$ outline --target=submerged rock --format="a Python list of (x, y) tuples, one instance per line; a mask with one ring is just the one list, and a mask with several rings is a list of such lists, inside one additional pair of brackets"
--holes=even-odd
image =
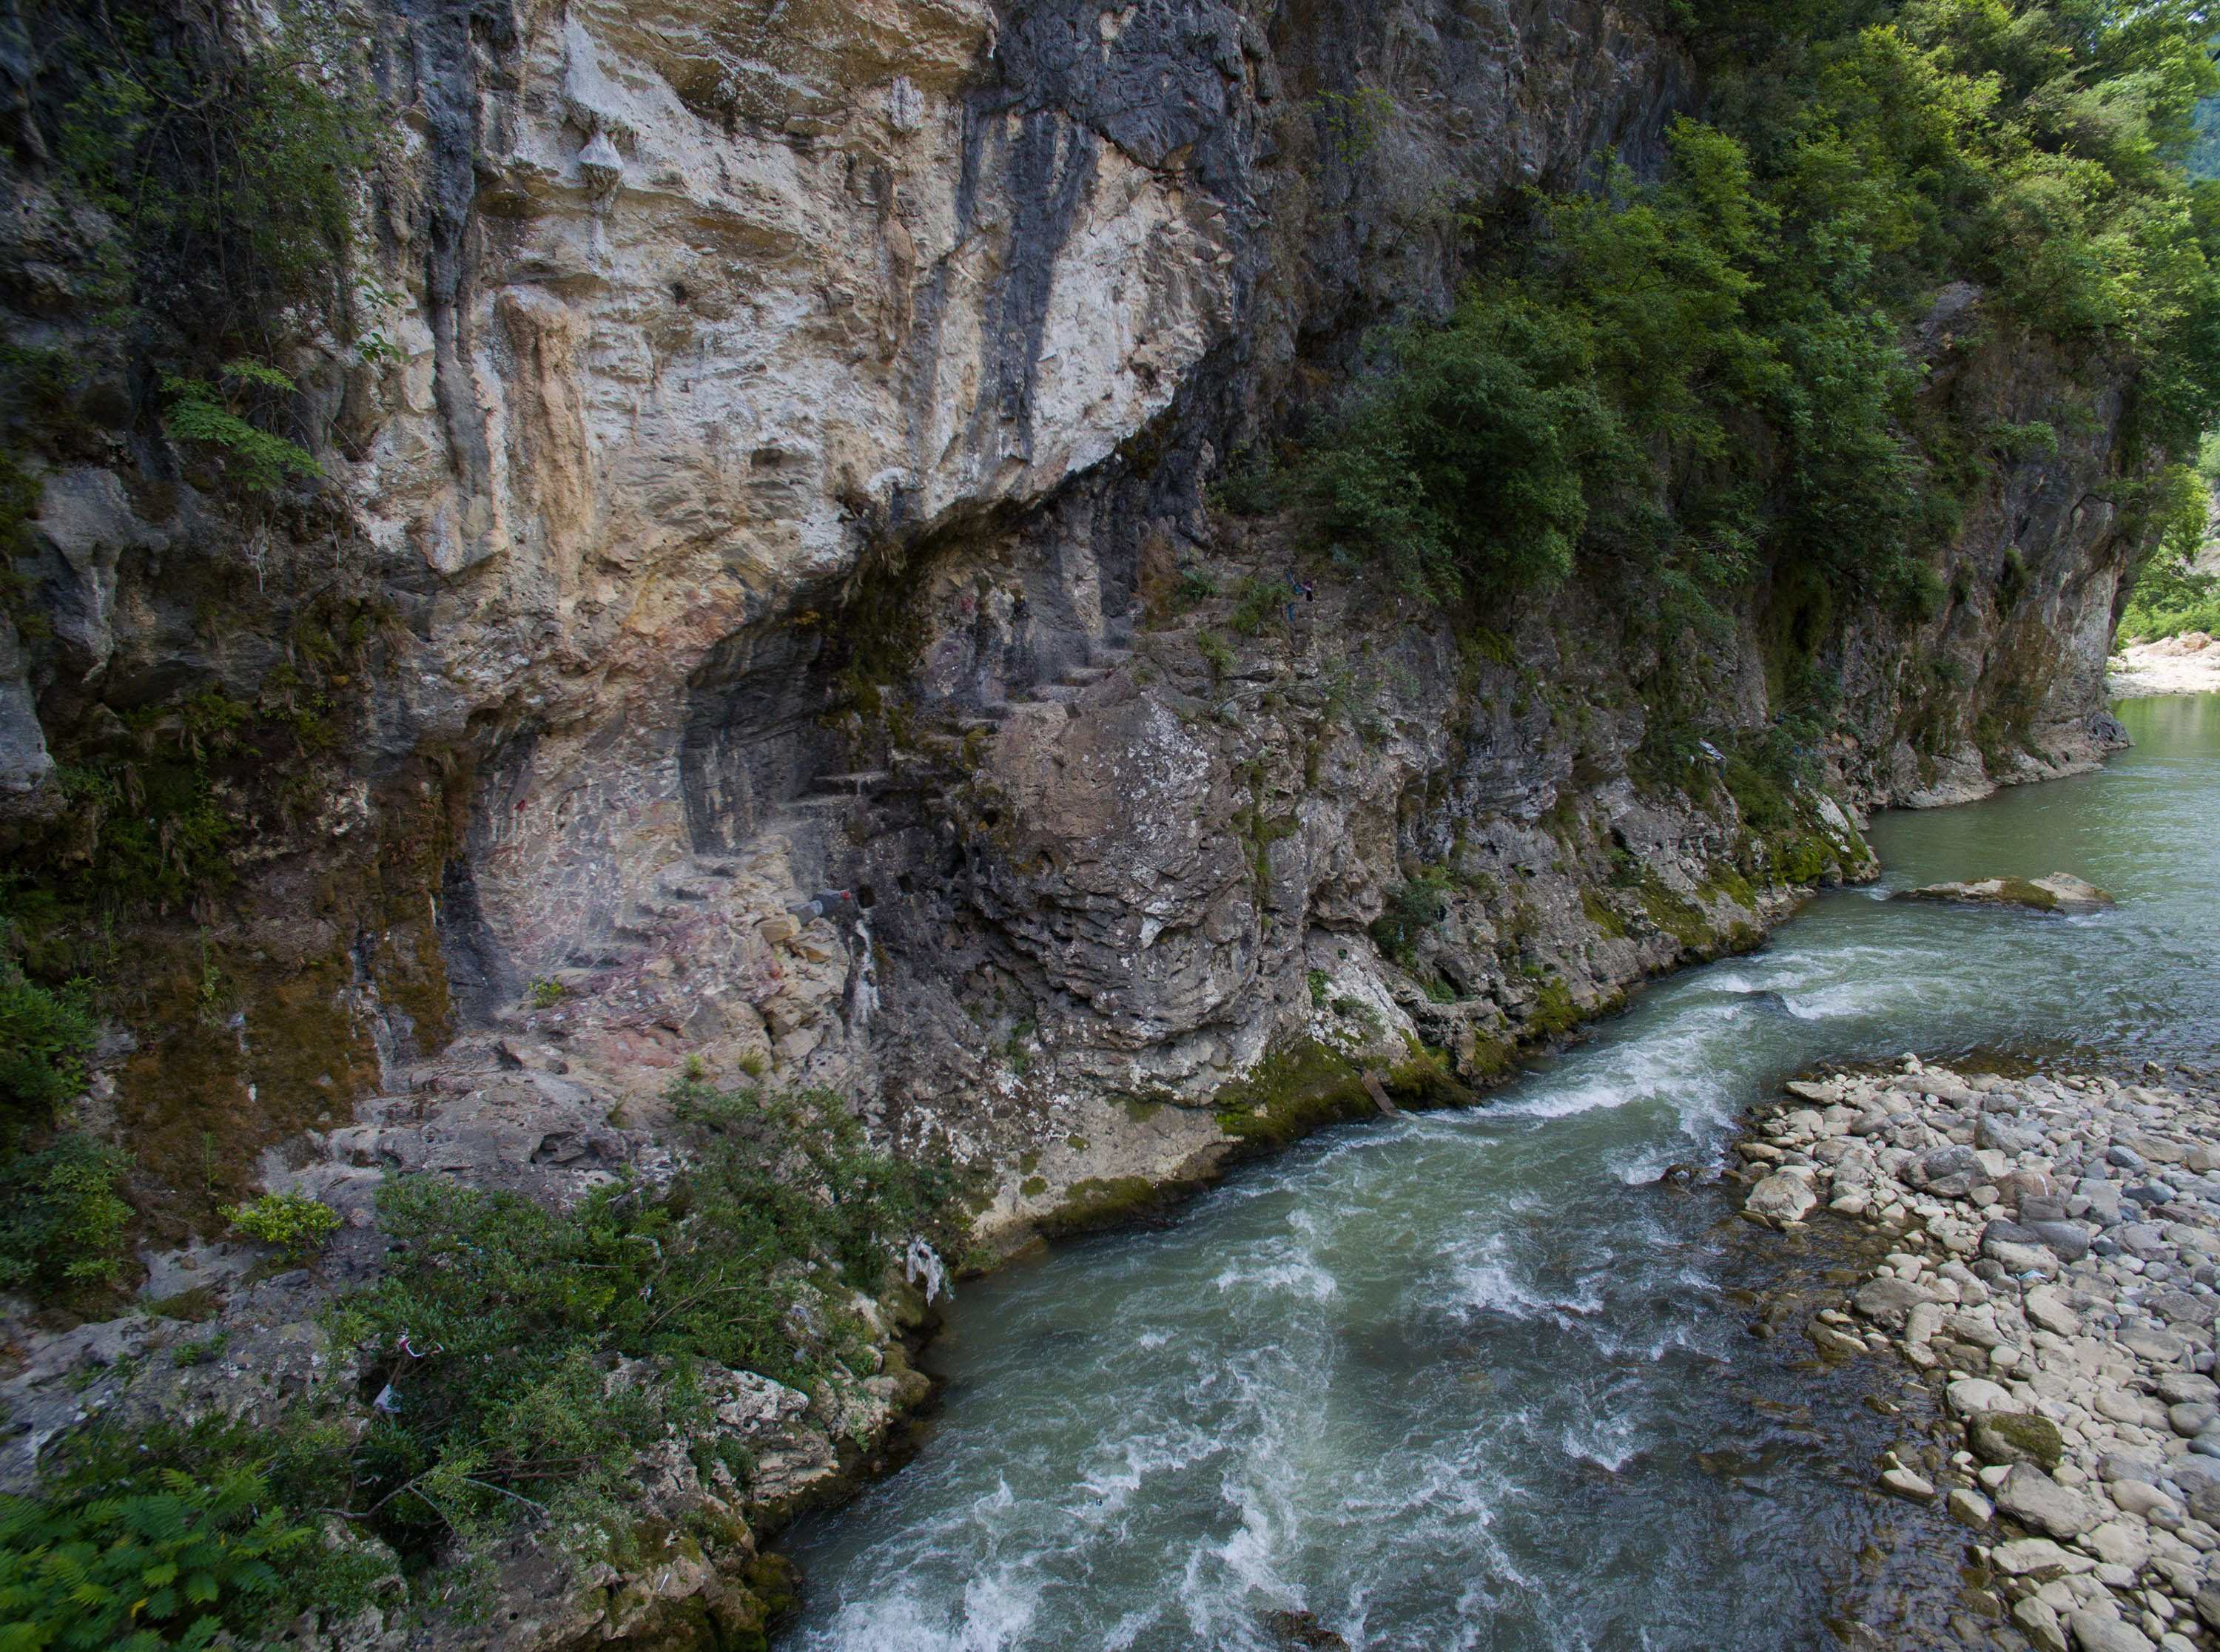
[(1263, 1614), (1264, 1627), (1272, 1634), (1275, 1646), (1295, 1652), (1348, 1652), (1348, 1643), (1343, 1636), (1320, 1624), (1314, 1612), (1307, 1610), (1275, 1610)]
[(2111, 895), (2070, 874), (2055, 873), (2039, 880), (2005, 876), (1973, 882), (1945, 882), (1899, 892), (1893, 898), (1965, 904), (2014, 906), (2047, 912), (2091, 908), (2115, 904)]

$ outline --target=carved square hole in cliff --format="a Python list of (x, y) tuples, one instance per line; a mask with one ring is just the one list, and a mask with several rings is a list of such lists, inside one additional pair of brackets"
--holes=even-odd
[(858, 883), (853, 891), (856, 901), (859, 907), (868, 910), (876, 905), (876, 893), (872, 887), (866, 883)]
[(914, 895), (916, 892), (914, 882), (908, 873), (897, 874), (897, 885), (901, 893), (907, 895)]
[(677, 305), (683, 306), (688, 303), (689, 296), (688, 288), (683, 281), (672, 281), (670, 290), (671, 299)]

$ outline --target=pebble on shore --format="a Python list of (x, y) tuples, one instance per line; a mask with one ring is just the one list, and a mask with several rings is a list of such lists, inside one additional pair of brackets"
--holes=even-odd
[(1745, 1197), (1745, 1216), (1784, 1229), (1806, 1221), (1818, 1208), (1882, 1226), (1902, 1241), (1844, 1306), (1817, 1315), (1807, 1333), (1822, 1352), (1842, 1357), (1892, 1349), (1935, 1386), (1964, 1444), (1942, 1468), (1884, 1460), (1880, 1488), (1920, 1502), (1940, 1499), (1982, 1548), (2014, 1626), (2046, 1651), (2212, 1648), (2220, 1622), (2220, 1386), (2213, 1381), (2215, 1318), (2220, 1316), (2220, 1102), (2210, 1089), (2091, 1077), (1964, 1075), (1906, 1057), (1898, 1072), (1799, 1082), (1736, 1150), (1758, 1179)]

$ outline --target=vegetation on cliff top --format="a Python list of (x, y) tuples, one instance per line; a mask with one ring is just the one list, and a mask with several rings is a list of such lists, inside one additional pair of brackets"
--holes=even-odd
[[(2179, 3), (1835, 0), (1667, 0), (1668, 16), (1706, 66), (1706, 119), (1676, 122), (1664, 177), (1647, 184), (1617, 168), (1597, 196), (1515, 198), (1473, 218), (1479, 271), (1445, 324), (1406, 323), (1380, 340), (1381, 364), (1315, 431), (1298, 477), (1329, 541), (1415, 594), (1488, 600), (1562, 577), (1578, 550), (1630, 562), (1674, 613), (1701, 621), (1717, 595), (1744, 588), (1762, 567), (1812, 570), (1831, 587), (1924, 614), (1943, 598), (1935, 564), (1963, 512), (2002, 464), (2060, 439), (2054, 427), (1964, 430), (1917, 399), (1936, 340), (1910, 336), (1949, 282), (1975, 283), (1981, 302), (1961, 324), (2020, 330), (2123, 388), (2130, 465), (2143, 471), (2189, 455), (2220, 404), (2220, 186), (2192, 183), (2182, 167), (2196, 101), (2217, 88), (2203, 9)], [(2139, 514), (2154, 544), (2189, 496), (2173, 482), (2121, 483), (2117, 502)]]
[(377, 349), (360, 324), (369, 295), (355, 287), (354, 210), (360, 179), (373, 153), (374, 125), (361, 63), (350, 63), (346, 35), (321, 14), (296, 4), (271, 9), (249, 23), (220, 8), (165, 0), (114, 0), (97, 7), (62, 9), (36, 23), (37, 92), (19, 114), (9, 146), (14, 169), (52, 190), (77, 244), (78, 302), (97, 321), (107, 348), (88, 356), (57, 350), (12, 350), (8, 449), (49, 450), (102, 427), (159, 431), (198, 450), (252, 491), (317, 471), (294, 380), (281, 365), (308, 339)]

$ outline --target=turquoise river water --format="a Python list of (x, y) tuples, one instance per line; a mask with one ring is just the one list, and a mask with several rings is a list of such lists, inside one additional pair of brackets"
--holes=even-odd
[[(1849, 1617), (1879, 1625), (1891, 1645), (1953, 1645), (1954, 1579), (1908, 1537), (1925, 1518), (1870, 1496), (1871, 1462), (1893, 1426), (1859, 1404), (1856, 1375), (1793, 1369), (1795, 1350), (1749, 1337), (1749, 1296), (1782, 1263), (1719, 1193), (1678, 1194), (1649, 1185), (1672, 1163), (1713, 1163), (1743, 1110), (1810, 1064), (1950, 1051), (2062, 1059), (2076, 1050), (2204, 1064), (2220, 1038), (2220, 697), (2128, 701), (2117, 708), (2137, 744), (2098, 775), (2012, 791), (1961, 809), (1880, 816), (1870, 834), (1887, 870), (1878, 887), (1824, 895), (1753, 953), (1664, 980), (1586, 1043), (1542, 1063), (1476, 1109), (1343, 1127), (1235, 1175), (1168, 1226), (1079, 1241), (961, 1289), (928, 1362), (948, 1380), (943, 1406), (916, 1460), (840, 1509), (802, 1521), (783, 1546), (803, 1571), (805, 1608), (781, 1639), (789, 1652), (924, 1652), (1272, 1648), (1301, 1644), (1273, 1614), (1304, 1611), (1355, 1649), (1829, 1648)], [(2117, 908), (2073, 919), (1886, 901), (1889, 891), (1942, 878), (2074, 871), (2117, 894)]]

